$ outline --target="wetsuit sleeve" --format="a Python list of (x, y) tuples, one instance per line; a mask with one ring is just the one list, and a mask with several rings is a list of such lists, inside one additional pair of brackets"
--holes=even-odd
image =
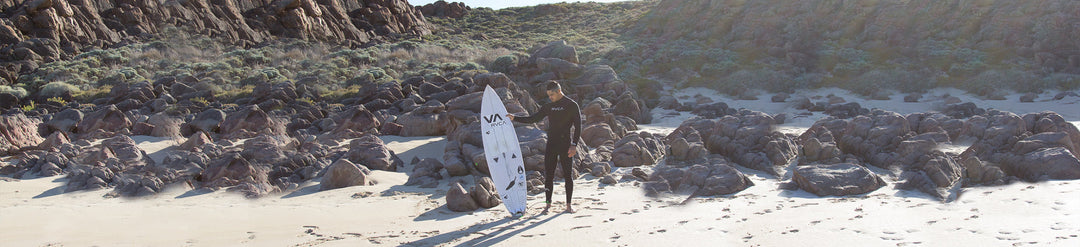
[(533, 123), (537, 122), (541, 120), (545, 117), (547, 116), (547, 109), (550, 108), (546, 105), (543, 105), (538, 113), (525, 117), (515, 117), (513, 120), (517, 122), (528, 123)]
[(577, 146), (580, 135), (582, 131), (581, 122), (581, 116), (579, 106), (575, 101), (571, 106), (572, 110), (572, 117), (573, 133), (571, 141), (571, 146)]

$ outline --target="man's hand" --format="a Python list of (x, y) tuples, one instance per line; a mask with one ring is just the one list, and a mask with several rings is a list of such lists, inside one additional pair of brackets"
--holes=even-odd
[(576, 154), (577, 153), (576, 146), (571, 146), (569, 150), (568, 151), (568, 157), (574, 157)]
[(506, 116), (506, 117), (512, 121), (513, 121), (515, 117), (514, 116), (514, 115), (508, 113)]

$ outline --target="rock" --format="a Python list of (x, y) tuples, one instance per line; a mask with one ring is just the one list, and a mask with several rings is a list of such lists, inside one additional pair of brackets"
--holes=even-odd
[(368, 168), (374, 170), (397, 171), (397, 167), (391, 162), (391, 155), (389, 150), (381, 139), (376, 136), (369, 134), (353, 141), (349, 145), (349, 150), (344, 156), (354, 163)]
[(1067, 97), (1080, 97), (1080, 94), (1073, 92), (1065, 91), (1067, 92), (1063, 92), (1056, 94), (1053, 99), (1054, 100), (1062, 100), (1066, 98)]
[(249, 138), (259, 134), (274, 135), (282, 135), (286, 134), (284, 121), (272, 118), (265, 112), (257, 106), (253, 105), (249, 105), (236, 112), (227, 116), (227, 117), (220, 125), (220, 130), (223, 135), (234, 138)]
[(84, 116), (82, 112), (77, 109), (72, 108), (68, 108), (54, 115), (46, 124), (51, 130), (62, 131), (70, 133), (73, 133), (76, 126), (83, 120)]
[(149, 135), (157, 137), (167, 137), (178, 138), (182, 137), (181, 130), (181, 125), (184, 123), (182, 119), (170, 116), (160, 113), (150, 116), (146, 122), (154, 127), (150, 132)]
[(904, 97), (904, 102), (910, 102), (908, 103), (918, 102), (923, 96), (922, 94), (916, 93), (912, 93), (907, 95)]
[(964, 176), (969, 184), (1002, 184), (1005, 174), (998, 166), (986, 164), (984, 162), (980, 161), (978, 157), (972, 156), (962, 160), (961, 164), (965, 167), (966, 172)]
[(452, 18), (457, 19), (466, 16), (471, 9), (463, 3), (459, 2), (448, 3), (445, 1), (440, 0), (433, 3), (427, 4), (419, 8), (425, 17), (433, 17)]
[(481, 177), (476, 179), (476, 184), (469, 194), (479, 207), (486, 208), (491, 208), (500, 205), (502, 201), (497, 193), (496, 187), (490, 177)]
[(198, 177), (202, 187), (211, 189), (232, 187), (230, 190), (240, 191), (249, 197), (258, 197), (272, 192), (277, 190), (269, 183), (269, 173), (270, 169), (266, 167), (252, 164), (238, 153), (227, 153), (212, 161), (208, 167)]
[(119, 135), (102, 141), (102, 145), (113, 153), (118, 160), (125, 166), (120, 170), (127, 170), (127, 168), (135, 168), (155, 164), (154, 160), (150, 159), (146, 152), (139, 147), (134, 140), (127, 136), (123, 135)]
[(183, 143), (179, 147), (180, 150), (198, 152), (204, 145), (208, 144), (213, 143), (212, 139), (206, 132), (200, 131), (192, 135)]
[(447, 208), (453, 211), (458, 212), (469, 212), (474, 211), (479, 208), (479, 206), (469, 193), (462, 187), (460, 183), (455, 183), (450, 189), (447, 193), (446, 198)]
[(339, 135), (343, 133), (347, 130), (350, 130), (358, 132), (366, 132), (373, 129), (379, 129), (380, 121), (376, 119), (375, 115), (363, 107), (353, 107), (347, 111), (338, 119), (334, 121), (338, 125), (328, 134), (335, 135)]
[(587, 146), (591, 147), (597, 147), (607, 142), (614, 142), (617, 137), (608, 124), (604, 123), (599, 123), (597, 124), (589, 125), (582, 130), (581, 136)]
[(755, 184), (744, 174), (740, 172), (725, 159), (711, 159), (708, 166), (695, 165), (689, 169), (691, 175), (688, 178), (691, 184), (699, 186), (699, 190), (695, 192), (698, 196), (708, 196), (734, 194), (747, 188)]
[(579, 63), (575, 47), (567, 45), (565, 41), (554, 41), (549, 43), (545, 46), (539, 49), (531, 55), (528, 64), (537, 64), (537, 59), (542, 58), (556, 58), (575, 63)]
[(590, 174), (596, 177), (602, 177), (608, 175), (611, 171), (611, 166), (612, 165), (607, 162), (595, 162), (589, 165), (590, 169)]
[(340, 159), (328, 167), (327, 167), (320, 184), (320, 191), (323, 191), (354, 186), (361, 186), (370, 184), (367, 176), (370, 172), (365, 168), (354, 164), (347, 159)]
[(220, 124), (225, 121), (226, 117), (226, 113), (221, 110), (217, 109), (208, 109), (200, 113), (191, 121), (188, 123), (197, 131), (203, 131), (209, 133), (216, 133), (219, 129)]
[(655, 164), (667, 149), (662, 142), (647, 132), (640, 133), (632, 133), (628, 135), (615, 144), (615, 149), (612, 155), (612, 161), (615, 166), (620, 167), (629, 167)]
[(128, 129), (135, 124), (127, 118), (126, 114), (121, 111), (114, 105), (107, 105), (96, 111), (85, 116), (83, 120), (77, 125), (78, 132), (82, 134), (91, 133), (98, 130), (103, 130), (109, 132), (118, 132), (122, 130)]
[(1032, 93), (1027, 93), (1023, 95), (1019, 98), (1020, 103), (1021, 102), (1028, 103), (1034, 102), (1034, 98), (1035, 100), (1038, 96), (1038, 94)]
[(448, 128), (448, 122), (445, 116), (445, 107), (437, 101), (431, 101), (425, 104), (425, 105), (398, 117), (396, 121), (403, 126), (399, 135), (408, 137), (413, 136), (434, 136), (445, 135)]
[(241, 153), (244, 157), (251, 162), (263, 164), (275, 164), (288, 158), (283, 150), (289, 141), (281, 136), (275, 136), (261, 135), (248, 140), (243, 143), (243, 149)]
[(443, 178), (440, 172), (443, 168), (444, 165), (436, 159), (430, 158), (426, 158), (417, 162), (416, 163), (408, 180), (405, 184), (407, 186), (418, 186), (422, 188), (434, 188), (438, 186), (439, 180)]
[(155, 127), (154, 125), (148, 123), (142, 122), (135, 124), (131, 131), (132, 131), (132, 135), (148, 135), (152, 132)]
[(614, 184), (618, 183), (618, 179), (616, 179), (614, 175), (608, 174), (601, 178), (600, 182), (603, 184)]
[(0, 155), (6, 155), (26, 147), (33, 147), (46, 140), (39, 135), (39, 127), (42, 123), (40, 119), (28, 117), (22, 114), (16, 114), (14, 115), (8, 115), (0, 116)]
[(42, 142), (37, 146), (39, 149), (49, 151), (59, 151), (63, 145), (71, 142), (67, 133), (58, 131), (51, 134)]
[(1017, 161), (1002, 163), (1002, 167), (1007, 174), (1015, 176), (1028, 181), (1040, 181), (1050, 179), (1063, 179), (1067, 180), (1080, 179), (1080, 162), (1074, 154), (1064, 147), (1054, 147), (1041, 149), (1010, 159)]
[(823, 165), (814, 165), (800, 166), (796, 168), (792, 179), (801, 189), (819, 196), (839, 196), (863, 194), (876, 190), (884, 186), (885, 182), (878, 176), (866, 168), (858, 165), (847, 163), (839, 163), (841, 164)]
[(774, 102), (778, 103), (782, 102), (786, 102), (789, 97), (790, 99), (790, 94), (784, 93), (780, 93), (771, 97), (771, 101)]
[(672, 188), (666, 180), (661, 179), (656, 181), (648, 181), (643, 183), (642, 186), (646, 193), (646, 196), (652, 197), (656, 197), (664, 193), (670, 193)]

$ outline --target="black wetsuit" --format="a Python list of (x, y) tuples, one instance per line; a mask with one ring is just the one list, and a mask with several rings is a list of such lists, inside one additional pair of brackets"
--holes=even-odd
[(572, 160), (568, 155), (569, 148), (577, 145), (580, 138), (581, 126), (581, 120), (579, 106), (575, 101), (563, 96), (560, 100), (543, 105), (538, 113), (527, 117), (515, 117), (514, 121), (526, 123), (535, 123), (547, 117), (549, 122), (547, 128), (548, 140), (546, 145), (545, 164), (545, 170), (546, 202), (551, 203), (552, 190), (555, 170), (557, 164), (561, 164), (565, 182), (566, 196), (568, 204), (572, 197), (573, 188), (572, 167)]

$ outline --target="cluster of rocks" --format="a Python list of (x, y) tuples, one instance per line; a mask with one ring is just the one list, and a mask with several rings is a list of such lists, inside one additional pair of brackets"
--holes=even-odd
[[(686, 121), (679, 127), (663, 139), (667, 146), (668, 152), (663, 166), (655, 168), (653, 174), (649, 175), (644, 188), (648, 194), (676, 191), (692, 191), (694, 195), (706, 196), (736, 193), (754, 185), (751, 181), (733, 166), (737, 165), (761, 171), (776, 176), (780, 176), (784, 167), (798, 154), (798, 146), (791, 136), (774, 131), (777, 122), (768, 114), (746, 110), (731, 110), (731, 114), (715, 119), (696, 117)], [(718, 114), (728, 114), (729, 110), (724, 107), (712, 107)]]
[[(0, 60), (7, 71), (23, 74), (33, 70), (40, 64), (67, 58), (85, 50), (100, 48), (153, 37), (163, 33), (167, 27), (183, 27), (192, 32), (229, 40), (246, 47), (280, 37), (322, 41), (357, 46), (392, 35), (425, 35), (430, 33), (430, 28), (420, 12), (404, 0), (354, 1), (330, 0), (286, 0), (264, 1), (241, 0), (209, 1), (203, 0), (171, 2), (150, 1), (30, 0), (2, 0), (0, 4)], [(18, 74), (4, 74), (3, 78), (13, 83)]]
[[(822, 119), (798, 139), (802, 144), (799, 168), (794, 171), (795, 181), (799, 188), (821, 195), (845, 195), (866, 193), (882, 186), (882, 180), (860, 166), (869, 165), (889, 170), (898, 170), (901, 181), (898, 187), (905, 189), (916, 189), (945, 200), (954, 199), (961, 187), (985, 184), (1002, 184), (1014, 177), (1030, 181), (1050, 179), (1080, 179), (1080, 162), (1075, 154), (1075, 142), (1080, 136), (1076, 128), (1056, 114), (1048, 112), (1027, 114), (1022, 117), (1012, 113), (993, 110), (964, 119), (954, 117), (941, 113), (915, 113), (904, 116), (893, 112), (874, 110), (871, 114), (858, 116), (848, 120), (833, 118)], [(941, 151), (943, 146), (974, 142), (960, 154)], [(815, 182), (802, 177), (814, 176), (827, 180)], [(829, 175), (839, 173), (848, 174), (844, 177)]]
[(461, 18), (467, 15), (471, 8), (460, 2), (454, 2), (450, 3), (445, 1), (440, 0), (432, 3), (416, 7), (426, 17), (458, 18)]
[(489, 177), (480, 177), (476, 179), (476, 185), (470, 190), (465, 190), (461, 183), (454, 183), (450, 188), (446, 196), (447, 204), (447, 208), (453, 211), (462, 212), (474, 211), (480, 208), (491, 208), (499, 205), (503, 202), (497, 195), (497, 191), (493, 182)]

